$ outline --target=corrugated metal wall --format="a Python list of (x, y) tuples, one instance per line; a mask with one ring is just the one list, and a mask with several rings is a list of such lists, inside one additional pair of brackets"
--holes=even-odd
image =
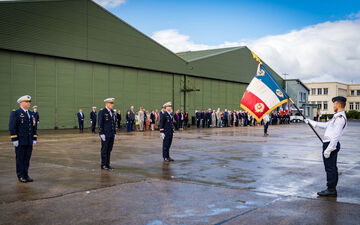
[[(40, 120), (39, 129), (72, 128), (77, 125), (76, 115), (78, 108), (82, 108), (87, 119), (85, 125), (90, 127), (89, 118), (91, 106), (103, 107), (105, 97), (116, 97), (115, 109), (121, 109), (123, 116), (132, 104), (136, 110), (141, 106), (148, 110), (159, 109), (165, 101), (174, 101), (174, 109), (185, 109), (193, 115), (195, 109), (219, 108), (239, 109), (240, 99), (247, 85), (230, 82), (206, 79), (174, 74), (143, 70), (60, 58), (2, 50), (0, 50), (0, 110), (6, 114), (0, 118), (0, 130), (7, 130), (10, 111), (18, 107), (16, 101), (18, 97), (28, 94), (33, 98), (32, 105), (39, 105)], [(201, 90), (198, 92), (183, 92), (185, 79), (187, 86)]]

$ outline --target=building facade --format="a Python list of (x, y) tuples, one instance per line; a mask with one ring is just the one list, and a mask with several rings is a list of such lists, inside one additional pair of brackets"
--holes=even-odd
[[(170, 51), (92, 1), (88, 0), (43, 0), (41, 1), (0, 1), (0, 110), (6, 113), (18, 107), (17, 98), (28, 93), (32, 98), (32, 105), (38, 105), (40, 116), (39, 129), (74, 128), (77, 124), (76, 112), (81, 107), (86, 117), (85, 126), (90, 126), (88, 115), (92, 106), (104, 107), (103, 98), (116, 97), (115, 108), (120, 109), (123, 115), (133, 105), (137, 111), (141, 105), (147, 110), (159, 109), (165, 101), (172, 101), (175, 109), (187, 110), (191, 117), (196, 109), (218, 108), (239, 109), (241, 98), (247, 86), (255, 74), (258, 64), (253, 58), (250, 50), (246, 47), (229, 48), (196, 52), (205, 58), (191, 60)], [(0, 120), (0, 130), (8, 130), (8, 116), (2, 116)], [(281, 85), (284, 81), (268, 66), (270, 71)]]
[(336, 82), (314, 82), (312, 83), (306, 83), (306, 85), (310, 90), (309, 101), (313, 104), (317, 104), (317, 109), (318, 107), (320, 115), (328, 114), (332, 114), (334, 113), (333, 109), (333, 105), (332, 98), (336, 96), (343, 96), (347, 98), (347, 103), (345, 109), (345, 111), (353, 110), (360, 111), (360, 84), (347, 84)]
[[(313, 118), (314, 116), (313, 112), (315, 107), (316, 109), (316, 105), (309, 103), (309, 90), (305, 84), (303, 83), (298, 79), (288, 79), (286, 80), (285, 81), (285, 89), (289, 96), (291, 97), (294, 102), (302, 112), (305, 117), (309, 118)], [(291, 110), (296, 112), (296, 108), (293, 106)]]

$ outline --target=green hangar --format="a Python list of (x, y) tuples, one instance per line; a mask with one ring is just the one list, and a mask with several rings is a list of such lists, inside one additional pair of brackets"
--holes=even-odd
[[(175, 54), (90, 0), (41, 0), (37, 1), (0, 1), (0, 109), (4, 115), (0, 119), (0, 130), (8, 130), (8, 114), (13, 109), (18, 107), (16, 101), (18, 97), (27, 94), (32, 95), (32, 105), (38, 105), (40, 116), (39, 129), (51, 129), (72, 128), (77, 125), (76, 114), (79, 108), (83, 109), (87, 120), (92, 106), (103, 107), (105, 97), (116, 97), (115, 108), (120, 109), (123, 116), (132, 104), (137, 109), (141, 106), (148, 110), (160, 108), (165, 101), (172, 101), (175, 109), (182, 109), (188, 111), (192, 117), (195, 109), (219, 108), (238, 109), (243, 93), (256, 71), (257, 63), (253, 58), (250, 50), (246, 47), (238, 47), (181, 53)], [(283, 84), (282, 78), (272, 71), (277, 80)], [(84, 126), (90, 126), (89, 122)]]

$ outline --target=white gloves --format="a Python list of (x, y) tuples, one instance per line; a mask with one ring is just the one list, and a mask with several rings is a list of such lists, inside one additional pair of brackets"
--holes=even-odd
[(34, 146), (37, 142), (38, 141), (33, 140), (33, 144)]
[(331, 148), (330, 146), (328, 147), (327, 148), (324, 152), (323, 154), (325, 158), (329, 158), (331, 154), (332, 151), (336, 150), (336, 148)]
[(162, 133), (161, 132), (160, 137), (163, 141), (165, 137), (165, 135), (166, 134)]
[(116, 134), (114, 134), (114, 141), (116, 138)]
[(102, 141), (105, 141), (106, 139), (104, 134), (101, 134), (100, 137)]
[(92, 123), (92, 121), (90, 120), (91, 125)]
[(316, 125), (316, 122), (312, 120), (308, 119), (306, 119), (303, 121), (307, 124), (308, 124), (312, 125), (315, 129)]
[(19, 143), (19, 141), (14, 141), (12, 142), (14, 147), (18, 147)]

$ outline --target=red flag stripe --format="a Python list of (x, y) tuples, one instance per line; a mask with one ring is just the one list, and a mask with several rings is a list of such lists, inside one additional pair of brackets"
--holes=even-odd
[(268, 106), (259, 98), (255, 95), (247, 90), (246, 90), (242, 99), (241, 104), (242, 105), (244, 106), (252, 112), (253, 116), (258, 117), (255, 119), (260, 120), (265, 113), (269, 110)]

